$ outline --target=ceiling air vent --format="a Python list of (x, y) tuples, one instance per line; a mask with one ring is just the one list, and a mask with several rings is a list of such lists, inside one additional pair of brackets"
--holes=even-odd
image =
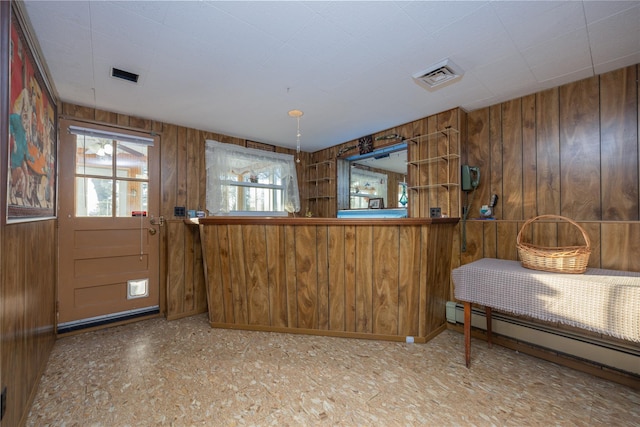
[(450, 60), (446, 59), (424, 70), (417, 73), (412, 76), (415, 81), (422, 86), (432, 90), (438, 89), (461, 78), (464, 72)]
[(139, 75), (134, 73), (119, 69), (118, 69), (114, 67), (111, 70), (111, 76), (117, 78), (129, 81), (135, 83), (139, 82), (138, 81)]

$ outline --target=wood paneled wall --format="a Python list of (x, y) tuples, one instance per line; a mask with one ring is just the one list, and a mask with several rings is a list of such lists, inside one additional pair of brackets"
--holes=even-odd
[(2, 286), (0, 290), (0, 298), (2, 314), (1, 329), (2, 339), (1, 343), (2, 384), (7, 387), (7, 409), (2, 424), (9, 426), (23, 425), (26, 418), (28, 407), (35, 394), (40, 377), (44, 369), (55, 340), (56, 250), (56, 220), (41, 221), (11, 224), (4, 226), (2, 245)]
[[(525, 220), (543, 214), (561, 215), (575, 219), (587, 232), (593, 246), (589, 266), (623, 270), (640, 271), (640, 177), (638, 66), (632, 66), (509, 101), (468, 113), (468, 138), (465, 151), (468, 163), (481, 167), (481, 184), (474, 196), (470, 217), (477, 217), (481, 205), (489, 202), (490, 195), (496, 193), (499, 198), (495, 211), (496, 221), (468, 221), (467, 226), (467, 251), (459, 257), (462, 264), (484, 257), (516, 259), (516, 236)], [(575, 227), (562, 223), (535, 226), (531, 237), (536, 244), (552, 246), (584, 244), (581, 234)]]
[(8, 155), (9, 151), (8, 136), (9, 98), (7, 90), (9, 86), (9, 38), (11, 2), (1, 1), (0, 6), (0, 85), (2, 92), (0, 99), (0, 180), (0, 206), (0, 254), (0, 389), (6, 387), (6, 411), (1, 423), (5, 426), (17, 426), (25, 423), (30, 404), (33, 400), (40, 377), (44, 369), (55, 340), (56, 244), (56, 220), (48, 220), (5, 224), (6, 214)]

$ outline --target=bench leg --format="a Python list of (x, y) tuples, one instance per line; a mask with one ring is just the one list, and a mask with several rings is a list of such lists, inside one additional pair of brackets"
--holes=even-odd
[(488, 347), (491, 348), (492, 346), (492, 311), (491, 307), (485, 307), (486, 321), (486, 325), (487, 337)]
[(469, 368), (470, 364), (471, 329), (471, 302), (464, 302), (464, 332), (465, 354), (465, 359), (466, 367)]

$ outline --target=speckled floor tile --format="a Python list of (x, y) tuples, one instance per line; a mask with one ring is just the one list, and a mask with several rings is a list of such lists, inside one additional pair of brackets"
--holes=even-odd
[(27, 421), (27, 426), (230, 426), (417, 426), (640, 426), (640, 392), (620, 385), (497, 346), (490, 349), (482, 342), (474, 342), (472, 368), (467, 370), (463, 360), (463, 335), (448, 330), (426, 344), (415, 344), (218, 329), (209, 328), (205, 314), (170, 322), (156, 319), (60, 339), (56, 342)]

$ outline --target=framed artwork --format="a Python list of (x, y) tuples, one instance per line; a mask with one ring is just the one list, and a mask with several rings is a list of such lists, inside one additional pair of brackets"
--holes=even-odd
[(368, 202), (368, 208), (371, 209), (383, 209), (384, 207), (384, 199), (382, 198), (370, 198)]
[(56, 141), (57, 119), (56, 106), (42, 69), (16, 12), (16, 8), (12, 6), (10, 18), (8, 116), (9, 131), (8, 140), (8, 167), (6, 205), (6, 216), (7, 222), (27, 221), (54, 218), (56, 214), (56, 177), (57, 145)]

